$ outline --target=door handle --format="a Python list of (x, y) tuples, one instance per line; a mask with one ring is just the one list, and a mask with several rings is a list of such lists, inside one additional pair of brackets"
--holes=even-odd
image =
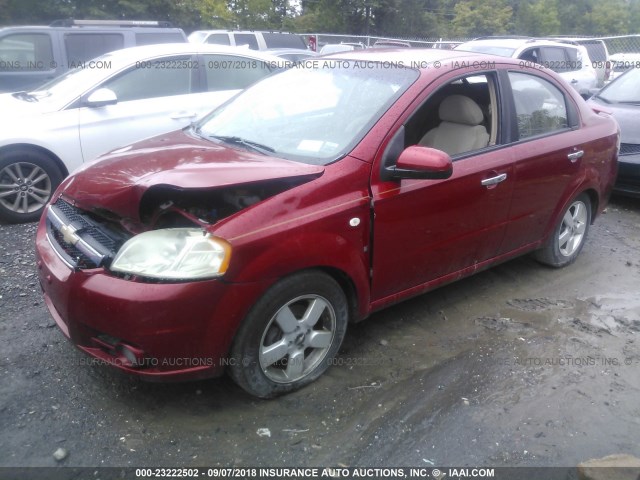
[(194, 118), (196, 117), (196, 113), (184, 112), (177, 112), (172, 114), (171, 114), (170, 118), (174, 120), (178, 120)]
[(502, 173), (502, 174), (486, 179), (485, 179), (481, 181), (481, 185), (486, 186), (490, 186), (498, 184), (507, 179), (507, 175), (506, 173)]
[(574, 163), (578, 160), (584, 155), (584, 151), (582, 150), (578, 150), (580, 151), (575, 151), (567, 155), (568, 159), (573, 163)]

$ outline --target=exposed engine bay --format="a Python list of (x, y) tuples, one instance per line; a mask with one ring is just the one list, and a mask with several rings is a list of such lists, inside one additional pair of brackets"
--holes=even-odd
[(310, 180), (310, 177), (297, 177), (208, 189), (183, 189), (167, 185), (161, 185), (149, 188), (143, 195), (140, 205), (140, 222), (120, 217), (106, 209), (81, 210), (64, 198), (60, 198), (52, 205), (48, 220), (48, 232), (55, 241), (55, 248), (73, 268), (92, 268), (109, 265), (125, 242), (135, 235), (146, 231), (168, 228), (197, 227), (206, 228), (270, 197)]
[(204, 190), (192, 190), (180, 189), (170, 186), (158, 186), (150, 188), (143, 197), (140, 207), (140, 217), (148, 229), (155, 229), (199, 225), (213, 225), (219, 221), (275, 195), (303, 183), (309, 180), (302, 178), (291, 178), (287, 179), (273, 180), (245, 185), (240, 185)]

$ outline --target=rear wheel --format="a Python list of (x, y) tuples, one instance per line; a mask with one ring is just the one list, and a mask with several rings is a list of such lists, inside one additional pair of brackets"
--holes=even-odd
[(10, 223), (19, 223), (35, 221), (39, 219), (45, 206), (64, 177), (51, 158), (41, 152), (21, 149), (0, 154), (0, 219)]
[(331, 277), (321, 272), (305, 272), (287, 278), (273, 286), (254, 306), (239, 329), (232, 347), (229, 373), (236, 383), (251, 394), (263, 398), (268, 398), (298, 389), (312, 382), (326, 371), (337, 352), (345, 335), (348, 318), (347, 300), (339, 284)]
[(581, 194), (573, 200), (562, 216), (552, 235), (546, 245), (535, 253), (536, 259), (542, 263), (548, 265), (555, 267), (562, 267), (570, 264), (576, 259), (583, 247), (587, 236), (591, 220), (591, 202), (589, 198), (586, 194)]

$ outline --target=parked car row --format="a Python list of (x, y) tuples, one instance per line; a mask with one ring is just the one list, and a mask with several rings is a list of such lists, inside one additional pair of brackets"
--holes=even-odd
[(81, 65), (103, 54), (123, 48), (152, 44), (186, 42), (187, 38), (181, 29), (171, 27), (167, 22), (145, 21), (114, 21), (66, 20), (47, 26), (25, 26), (0, 28), (0, 92), (25, 91), (35, 88), (71, 69)]
[(77, 68), (32, 91), (0, 95), (0, 208), (0, 219), (11, 222), (37, 221), (51, 196), (64, 177), (83, 164), (112, 149), (147, 137), (171, 131), (186, 126), (256, 81), (278, 69), (278, 58), (262, 52), (214, 45), (181, 43), (135, 47), (112, 52), (92, 60), (93, 67)]
[(598, 74), (585, 47), (577, 44), (551, 40), (532, 38), (500, 37), (489, 37), (477, 39), (460, 45), (455, 49), (516, 58), (521, 60), (520, 65), (524, 67), (542, 65), (558, 73), (580, 93), (584, 98), (589, 98), (593, 89), (599, 85)]

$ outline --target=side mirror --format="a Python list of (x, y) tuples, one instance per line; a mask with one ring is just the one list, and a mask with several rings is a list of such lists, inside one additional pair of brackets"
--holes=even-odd
[(444, 179), (448, 178), (452, 175), (453, 171), (452, 161), (449, 155), (442, 151), (417, 145), (406, 148), (400, 155), (395, 166), (390, 166), (385, 169), (386, 177), (390, 179)]
[(111, 90), (107, 88), (99, 88), (93, 92), (85, 99), (84, 104), (89, 107), (94, 107), (94, 108), (117, 104), (118, 103), (118, 99), (115, 93)]

